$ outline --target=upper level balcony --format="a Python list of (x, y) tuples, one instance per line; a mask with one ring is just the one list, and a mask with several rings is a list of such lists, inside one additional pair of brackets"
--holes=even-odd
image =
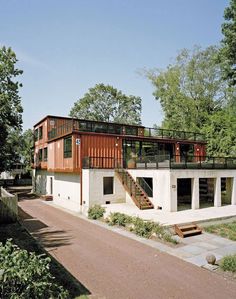
[(206, 170), (221, 169), (236, 169), (236, 157), (221, 157), (199, 156), (195, 156), (191, 155), (187, 156), (173, 155), (174, 156), (166, 155), (159, 155), (155, 156), (147, 156), (129, 159), (118, 159), (111, 157), (83, 157), (83, 168), (88, 169), (114, 169), (118, 168), (135, 169), (194, 169), (202, 169)]
[(96, 121), (82, 120), (66, 118), (55, 118), (49, 117), (48, 136), (48, 140), (50, 141), (54, 139), (62, 137), (71, 133), (75, 131), (78, 132), (85, 132), (105, 134), (109, 134), (127, 136), (135, 136), (147, 138), (166, 139), (182, 140), (197, 141), (204, 142), (205, 138), (202, 134), (194, 132), (189, 132), (163, 129), (159, 128), (147, 128), (143, 126), (122, 124), (101, 122)]

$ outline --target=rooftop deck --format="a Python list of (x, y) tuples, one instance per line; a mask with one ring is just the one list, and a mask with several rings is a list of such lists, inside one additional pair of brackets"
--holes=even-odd
[(56, 119), (50, 119), (50, 123), (53, 121), (54, 125), (50, 127), (48, 134), (48, 141), (67, 135), (75, 131), (78, 132), (89, 132), (94, 133), (109, 134), (127, 136), (135, 136), (147, 138), (168, 139), (184, 140), (193, 141), (199, 141), (203, 142), (205, 138), (202, 134), (194, 132), (189, 132), (163, 129), (159, 128), (146, 128), (142, 126), (122, 124), (110, 123), (101, 122), (84, 120), (70, 119), (65, 119), (63, 124), (61, 124), (61, 118), (59, 123)]

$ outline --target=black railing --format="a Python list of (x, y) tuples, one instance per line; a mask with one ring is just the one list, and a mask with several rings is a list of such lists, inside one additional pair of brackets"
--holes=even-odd
[(170, 168), (175, 169), (236, 169), (236, 157), (221, 157), (199, 156), (195, 156), (191, 155), (185, 156), (174, 155), (170, 160)]
[(195, 156), (191, 155), (185, 156), (175, 155), (171, 157), (166, 155), (161, 156), (150, 156), (128, 159), (130, 160), (117, 159), (113, 157), (85, 157), (83, 160), (83, 168), (92, 169), (114, 169), (118, 168), (137, 169), (161, 169), (165, 168), (176, 169), (236, 169), (236, 157), (219, 157), (199, 156)]
[(173, 139), (199, 141), (203, 141), (205, 140), (205, 136), (202, 134), (194, 132), (182, 131), (165, 129), (157, 128), (145, 128), (144, 132), (144, 136), (147, 137), (159, 138), (164, 139)]
[(123, 168), (122, 159), (119, 159), (112, 157), (84, 157), (82, 163), (83, 168), (88, 169), (112, 169)]
[(108, 123), (102, 122), (90, 121), (74, 119), (66, 119), (63, 124), (59, 123), (54, 119), (54, 127), (52, 127), (48, 133), (48, 138), (49, 140), (60, 137), (64, 135), (69, 134), (74, 130), (82, 132), (90, 132), (106, 134), (110, 134), (128, 136), (135, 136), (152, 138), (165, 139), (189, 140), (192, 141), (204, 141), (205, 139), (204, 135), (199, 133), (193, 132), (189, 132), (156, 128), (145, 128), (141, 126), (135, 126), (123, 124)]

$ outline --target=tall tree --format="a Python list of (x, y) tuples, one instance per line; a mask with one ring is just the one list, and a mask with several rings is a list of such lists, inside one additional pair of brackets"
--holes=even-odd
[[(230, 109), (228, 107), (234, 105), (235, 90), (231, 87), (229, 87), (226, 81), (222, 79), (222, 65), (218, 61), (218, 48), (214, 47), (209, 47), (204, 50), (196, 46), (193, 51), (186, 50), (182, 50), (175, 60), (173, 64), (169, 65), (165, 71), (155, 70), (147, 71), (146, 74), (153, 84), (155, 88), (154, 95), (161, 105), (164, 113), (164, 118), (162, 126), (165, 128), (206, 133), (208, 144), (209, 142), (209, 153), (216, 155), (222, 154), (233, 155), (233, 143), (235, 139), (235, 133), (230, 128), (235, 121), (233, 115), (229, 113)], [(227, 132), (227, 138), (222, 139), (223, 132)], [(220, 143), (220, 153), (218, 146)], [(215, 127), (218, 123), (218, 129)]]
[(234, 86), (236, 85), (236, 0), (231, 0), (229, 5), (230, 6), (225, 9), (224, 14), (225, 21), (222, 25), (222, 32), (224, 36), (223, 40), (222, 41), (222, 48), (220, 52), (220, 59), (222, 62), (224, 66), (224, 70), (225, 78), (229, 80), (230, 84)]
[(141, 124), (141, 98), (132, 95), (128, 96), (119, 91), (115, 88), (109, 85), (97, 84), (86, 93), (84, 97), (75, 102), (70, 112), (70, 116), (72, 117), (91, 120), (101, 121), (122, 123), (135, 124)]
[(22, 121), (22, 117), (23, 107), (22, 109), (19, 93), (19, 89), (22, 85), (15, 79), (21, 74), (22, 74), (22, 70), (17, 69), (16, 66), (17, 61), (15, 53), (13, 52), (11, 48), (2, 47), (0, 50), (0, 172), (11, 168), (12, 164), (15, 162), (17, 154), (14, 150), (14, 144), (12, 137), (14, 135), (14, 131), (21, 129)]

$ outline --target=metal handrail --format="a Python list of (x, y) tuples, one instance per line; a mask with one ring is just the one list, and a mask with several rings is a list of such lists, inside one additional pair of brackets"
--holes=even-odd
[[(195, 132), (174, 130), (158, 128), (141, 127), (123, 124), (118, 124), (99, 122), (88, 122), (91, 125), (85, 128), (80, 127), (80, 120), (76, 119), (68, 119), (64, 124), (57, 127), (51, 129), (48, 133), (48, 140), (53, 139), (69, 133), (75, 129), (82, 132), (92, 132), (99, 133), (120, 135), (127, 136), (134, 136), (155, 138), (162, 139), (172, 139), (183, 140), (200, 141), (204, 141), (205, 137), (203, 134)], [(100, 124), (103, 128), (98, 128)]]
[(161, 156), (151, 156), (139, 158), (133, 158), (134, 163), (130, 167), (122, 158), (106, 157), (83, 157), (83, 168), (95, 168), (114, 169), (123, 168), (124, 164), (126, 167), (124, 168), (131, 168), (135, 169), (139, 168), (146, 169), (158, 169), (162, 168), (183, 169), (236, 169), (236, 157), (218, 157), (204, 156), (188, 155), (184, 156), (180, 155), (174, 155), (171, 157), (167, 155)]

